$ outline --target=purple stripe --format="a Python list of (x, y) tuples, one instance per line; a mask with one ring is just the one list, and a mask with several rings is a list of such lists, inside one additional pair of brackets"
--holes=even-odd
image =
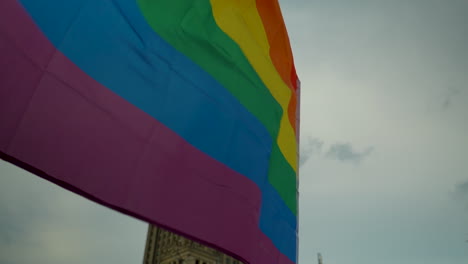
[(252, 263), (267, 263), (294, 264), (279, 252), (268, 238), (258, 228), (261, 192), (253, 182), (211, 158), (194, 147), (163, 125), (110, 91), (89, 77), (55, 48), (38, 29), (20, 5), (15, 0), (1, 0), (0, 5), (0, 49), (2, 60), (0, 66), (0, 157), (9, 161), (76, 193), (121, 212), (164, 227), (224, 251), (242, 260)]

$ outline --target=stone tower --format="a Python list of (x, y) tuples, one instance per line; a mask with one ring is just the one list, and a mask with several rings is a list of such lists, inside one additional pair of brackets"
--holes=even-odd
[(151, 225), (150, 224), (147, 236), (144, 259), (144, 264), (242, 264), (242, 263), (224, 254), (217, 250), (210, 248), (161, 228)]

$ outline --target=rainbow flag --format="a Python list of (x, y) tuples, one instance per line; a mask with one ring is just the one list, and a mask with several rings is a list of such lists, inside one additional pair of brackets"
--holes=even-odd
[(0, 0), (0, 152), (2, 158), (72, 191), (111, 208), (168, 229), (214, 247), (247, 263), (284, 264), (297, 263), (298, 109), (299, 84), (295, 71), (289, 41), (277, 0), (20, 0)]

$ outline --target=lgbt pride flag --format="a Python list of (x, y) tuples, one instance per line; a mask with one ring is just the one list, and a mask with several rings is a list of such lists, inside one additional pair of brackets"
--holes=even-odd
[(0, 0), (0, 153), (2, 158), (72, 191), (111, 208), (161, 226), (221, 250), (245, 262), (256, 264), (297, 264), (298, 106), (299, 89), (288, 38), (277, 0)]

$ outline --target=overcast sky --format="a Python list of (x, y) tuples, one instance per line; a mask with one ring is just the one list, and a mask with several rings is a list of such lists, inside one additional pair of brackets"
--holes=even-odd
[[(321, 251), (325, 264), (468, 264), (468, 137), (468, 0), (330, 0), (324, 1), (300, 0), (282, 0), (282, 5), (296, 60), (296, 66), (302, 85), (300, 196), (300, 264), (316, 263), (316, 254)], [(110, 210), (61, 189), (54, 185), (0, 160), (0, 264), (110, 263), (114, 264), (141, 263), (147, 226), (143, 222)]]

